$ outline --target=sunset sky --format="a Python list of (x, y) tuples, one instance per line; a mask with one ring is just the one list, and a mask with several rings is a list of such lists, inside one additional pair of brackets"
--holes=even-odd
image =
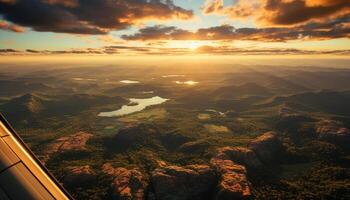
[(0, 0), (0, 54), (7, 55), (75, 54), (118, 55), (176, 55), (199, 54), (230, 55), (269, 55), (312, 54), (339, 55), (346, 56), (350, 55), (350, 0), (345, 0)]

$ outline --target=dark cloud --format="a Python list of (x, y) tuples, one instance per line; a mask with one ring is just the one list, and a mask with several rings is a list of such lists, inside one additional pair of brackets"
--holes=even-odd
[(298, 25), (310, 22), (318, 22), (336, 18), (350, 13), (350, 0), (256, 0), (246, 1), (244, 0), (234, 1), (233, 5), (227, 6), (223, 6), (223, 0), (207, 0), (202, 9), (205, 14), (217, 14), (226, 15), (233, 19), (253, 17), (261, 26), (291, 26)]
[(0, 49), (0, 53), (13, 53), (20, 52), (20, 51), (12, 49)]
[(52, 50), (42, 50), (26, 49), (26, 51), (21, 53), (28, 54), (32, 54), (47, 55), (64, 54), (102, 54), (104, 53), (101, 49), (97, 48), (85, 48), (87, 49), (69, 50), (60, 50), (56, 51)]
[(272, 0), (265, 0), (264, 10), (262, 12), (262, 16), (260, 16), (260, 20), (268, 24), (285, 25), (292, 25), (307, 22), (311, 20), (315, 20), (316, 21), (324, 19), (327, 20), (334, 15), (342, 14), (345, 12), (350, 13), (350, 0), (292, 0), (288, 1)]
[(320, 23), (310, 23), (293, 27), (267, 28), (236, 28), (229, 25), (225, 25), (207, 28), (198, 29), (196, 32), (191, 32), (173, 27), (158, 26), (148, 27), (141, 29), (136, 33), (132, 35), (125, 35), (121, 37), (126, 40), (204, 40), (242, 40), (265, 41), (284, 41), (301, 39), (306, 40), (317, 40), (340, 38), (350, 38), (350, 15), (346, 15), (335, 20)]
[(151, 27), (147, 27), (139, 30), (139, 32), (133, 35), (122, 35), (121, 38), (127, 40), (172, 40), (185, 39), (189, 39), (193, 37), (193, 33), (190, 32), (182, 29), (178, 29), (177, 27), (171, 26), (163, 26), (158, 25)]
[(44, 31), (68, 33), (91, 34), (105, 34), (112, 30), (119, 30), (124, 29), (134, 24), (144, 20), (155, 19), (159, 20), (178, 19), (188, 19), (193, 17), (193, 12), (174, 5), (173, 0), (24, 0), (8, 1), (0, 0), (0, 13), (6, 20), (22, 26), (30, 27), (37, 31)]
[(147, 47), (142, 47), (126, 46), (107, 46), (103, 48), (106, 50), (116, 50), (114, 51), (123, 50), (130, 50), (140, 52), (146, 52), (150, 51), (151, 48)]

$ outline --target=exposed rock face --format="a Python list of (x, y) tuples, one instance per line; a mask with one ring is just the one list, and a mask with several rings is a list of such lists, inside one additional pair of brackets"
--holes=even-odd
[(348, 128), (344, 127), (342, 123), (337, 121), (329, 120), (324, 120), (318, 124), (316, 128), (316, 133), (318, 134), (318, 138), (324, 140), (331, 142), (339, 143), (343, 143), (349, 141), (350, 139), (350, 131)]
[(115, 145), (125, 148), (127, 148), (137, 144), (141, 145), (147, 144), (149, 138), (152, 138), (156, 132), (155, 128), (149, 125), (143, 124), (139, 124), (137, 125), (131, 126), (120, 130), (114, 137)]
[(255, 152), (248, 148), (242, 147), (225, 147), (218, 149), (218, 154), (216, 157), (224, 159), (234, 160), (233, 161), (246, 166), (250, 168), (257, 168), (262, 167), (262, 163), (260, 161), (257, 157), (255, 153)]
[(188, 153), (192, 153), (203, 152), (208, 149), (208, 148), (210, 145), (208, 142), (204, 141), (190, 141), (192, 142), (188, 142), (181, 145), (178, 149), (181, 152)]
[(143, 178), (142, 173), (135, 169), (131, 170), (129, 170), (124, 168), (118, 167), (120, 168), (115, 168), (109, 163), (107, 163), (102, 166), (102, 171), (107, 174), (113, 177), (114, 177), (113, 183), (111, 185), (112, 195), (113, 199), (120, 200), (143, 200), (144, 198), (144, 192), (147, 185)]
[(185, 143), (190, 141), (192, 139), (182, 134), (176, 133), (168, 133), (161, 137), (161, 139), (162, 143), (169, 149), (173, 150), (174, 149), (175, 149), (181, 145)]
[(65, 186), (74, 186), (91, 183), (93, 181), (96, 179), (96, 175), (95, 173), (89, 165), (84, 165), (86, 166), (78, 166), (68, 167), (65, 175), (63, 179), (63, 182)]
[(309, 117), (292, 109), (288, 107), (284, 106), (285, 107), (280, 108), (279, 113), (280, 118), (286, 120), (304, 120), (308, 118)]
[(247, 199), (251, 194), (249, 183), (246, 176), (246, 170), (244, 166), (236, 164), (230, 160), (224, 159), (219, 156), (212, 158), (210, 162), (220, 176), (218, 187), (218, 192), (216, 196), (216, 200), (229, 200), (236, 199), (240, 200), (243, 199)]
[(274, 132), (270, 131), (271, 132), (267, 132), (253, 140), (249, 145), (249, 148), (253, 150), (261, 161), (264, 162), (268, 162), (272, 161), (277, 154), (277, 152), (281, 150), (281, 143)]
[(142, 131), (140, 126), (143, 126), (141, 125), (135, 125), (137, 126), (133, 126), (122, 129), (116, 134), (115, 139), (122, 141), (120, 142), (124, 142), (128, 143), (136, 139), (140, 133)]
[(191, 165), (183, 167), (173, 166), (168, 166), (162, 167), (155, 169), (152, 173), (151, 179), (154, 187), (155, 195), (157, 200), (196, 200), (207, 199), (212, 190), (215, 186), (217, 179), (216, 175), (213, 169), (206, 165)]
[(86, 151), (86, 143), (93, 135), (90, 133), (82, 132), (78, 132), (78, 133), (68, 136), (59, 138), (54, 141), (44, 152), (44, 154), (42, 160), (44, 162), (46, 162), (53, 154), (62, 152), (71, 151)]

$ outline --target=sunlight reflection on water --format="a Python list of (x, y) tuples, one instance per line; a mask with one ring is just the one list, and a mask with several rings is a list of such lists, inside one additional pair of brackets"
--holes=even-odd
[(141, 111), (144, 109), (149, 106), (161, 104), (169, 100), (158, 96), (154, 96), (154, 97), (143, 99), (139, 99), (133, 98), (129, 99), (130, 101), (131, 102), (127, 105), (123, 105), (120, 109), (114, 111), (106, 112), (101, 112), (97, 115), (100, 117), (117, 117), (122, 116), (140, 111)]

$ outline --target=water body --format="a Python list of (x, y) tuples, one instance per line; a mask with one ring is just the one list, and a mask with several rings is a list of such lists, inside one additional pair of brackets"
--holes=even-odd
[(185, 77), (185, 75), (171, 74), (173, 75), (163, 75), (162, 78), (167, 78), (180, 77)]
[(158, 96), (154, 96), (154, 97), (142, 99), (138, 99), (134, 98), (129, 99), (130, 101), (130, 103), (126, 105), (124, 105), (119, 109), (114, 111), (106, 112), (101, 112), (97, 115), (100, 117), (117, 117), (126, 115), (144, 110), (145, 108), (149, 106), (161, 104), (169, 100)]
[(135, 84), (140, 83), (140, 81), (130, 80), (122, 80), (119, 82), (127, 84)]
[(220, 115), (225, 116), (225, 113), (218, 111), (214, 109), (207, 109), (204, 111), (211, 112), (212, 112), (220, 114)]
[(195, 85), (199, 83), (200, 82), (192, 81), (175, 81), (176, 84), (185, 85)]
[(153, 91), (143, 91), (140, 93), (145, 94), (153, 94), (155, 92)]
[(96, 81), (96, 79), (83, 78), (77, 77), (76, 78), (72, 78), (73, 80), (78, 81)]

